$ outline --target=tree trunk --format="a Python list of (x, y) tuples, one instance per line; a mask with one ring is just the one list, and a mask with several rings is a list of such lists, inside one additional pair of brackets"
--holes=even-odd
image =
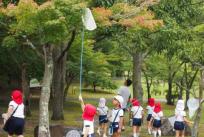
[(93, 83), (93, 89), (95, 93), (96, 91), (96, 85), (94, 81)]
[(52, 116), (52, 120), (63, 120), (64, 118), (63, 110), (64, 106), (64, 96), (66, 71), (67, 51), (68, 52), (70, 48), (74, 41), (76, 34), (76, 30), (73, 30), (70, 38), (68, 41), (68, 43), (63, 43), (63, 44), (61, 47), (60, 45), (56, 48), (53, 51), (54, 69), (53, 75), (52, 94), (52, 108), (53, 112)]
[(133, 79), (132, 77), (133, 81), (133, 97), (138, 99), (142, 104), (143, 101), (143, 96), (142, 81), (142, 76), (141, 78), (142, 72), (142, 53), (140, 52), (136, 53), (133, 56)]
[(43, 46), (44, 55), (45, 63), (44, 62), (45, 66), (44, 74), (43, 78), (42, 87), (41, 93), (40, 100), (39, 108), (40, 106), (39, 115), (39, 126), (38, 137), (50, 137), (49, 122), (49, 110), (48, 110), (50, 95), (51, 90), (51, 86), (53, 75), (53, 65), (52, 50), (53, 46), (48, 44)]
[[(169, 72), (168, 84), (168, 88), (167, 99), (167, 104), (169, 105), (173, 105), (172, 94), (172, 89), (173, 81), (172, 77), (171, 72)], [(172, 70), (168, 70), (170, 71)]]
[(64, 103), (66, 99), (66, 98), (68, 94), (69, 88), (73, 81), (75, 77), (75, 75), (69, 74), (69, 70), (67, 70), (65, 79), (66, 81), (66, 86), (64, 92)]
[(52, 120), (63, 120), (64, 118), (63, 110), (64, 106), (64, 97), (65, 83), (66, 69), (66, 65), (67, 53), (59, 60), (58, 61), (58, 57), (61, 53), (64, 47), (63, 46), (59, 46), (53, 50), (53, 60), (55, 61), (54, 64), (53, 76), (52, 87), (52, 112), (53, 110), (52, 116)]
[(151, 82), (149, 82), (149, 79), (145, 72), (144, 73), (145, 78), (146, 82), (146, 85), (147, 89), (148, 99), (151, 98), (150, 87), (151, 89)]
[(27, 70), (26, 65), (26, 63), (23, 63), (22, 66), (22, 77), (21, 75), (22, 81), (22, 88), (24, 95), (25, 112), (25, 114), (27, 117), (31, 116), (30, 100), (30, 93), (29, 80), (27, 76), (27, 73), (26, 68)]
[(182, 99), (183, 97), (183, 91), (184, 83), (182, 79), (180, 82), (181, 86), (178, 86), (179, 90), (179, 94), (178, 99)]
[(202, 70), (201, 73), (200, 85), (199, 94), (200, 105), (197, 111), (196, 116), (194, 120), (194, 124), (192, 130), (192, 136), (190, 137), (198, 137), (199, 133), (199, 125), (201, 117), (202, 111), (202, 102), (203, 96), (204, 82), (204, 70)]

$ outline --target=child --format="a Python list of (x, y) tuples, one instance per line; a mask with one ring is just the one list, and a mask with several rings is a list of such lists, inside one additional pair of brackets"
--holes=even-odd
[(152, 123), (150, 121), (152, 117), (153, 112), (155, 104), (155, 102), (154, 98), (149, 98), (148, 102), (148, 106), (146, 108), (148, 112), (147, 121), (147, 123), (148, 133), (151, 134), (152, 127)]
[(160, 137), (161, 137), (161, 128), (160, 130), (161, 124), (161, 120), (163, 116), (163, 113), (161, 109), (161, 104), (160, 103), (156, 103), (154, 109), (154, 111), (152, 115), (151, 122), (153, 121), (153, 136), (156, 137), (157, 137), (157, 132), (159, 136)]
[(185, 135), (185, 131), (184, 133), (185, 126), (184, 122), (188, 123), (192, 123), (186, 119), (186, 112), (184, 111), (185, 105), (183, 100), (178, 100), (175, 111), (175, 119), (174, 128), (176, 132), (176, 137), (184, 137)]
[(93, 105), (89, 104), (87, 104), (85, 105), (83, 101), (81, 94), (79, 97), (79, 101), (80, 100), (83, 113), (82, 117), (84, 121), (83, 126), (84, 124), (83, 129), (83, 137), (94, 137), (94, 117), (96, 113), (96, 109)]
[(24, 107), (23, 100), (23, 96), (21, 90), (15, 89), (17, 90), (13, 90), (12, 93), (11, 98), (12, 96), (12, 101), (10, 101), (8, 109), (8, 112), (2, 115), (5, 120), (4, 122), (6, 122), (4, 126), (4, 130), (8, 133), (8, 137), (10, 137), (14, 135), (17, 135), (19, 137), (23, 137), (24, 128), (25, 122)]
[(106, 105), (106, 99), (104, 98), (100, 98), (98, 108), (97, 106), (97, 111), (99, 115), (99, 127), (97, 132), (99, 135), (100, 137), (100, 129), (104, 130), (103, 131), (103, 137), (108, 137), (106, 136), (107, 128), (108, 119), (107, 117), (108, 111), (108, 107)]
[(121, 132), (122, 128), (122, 124), (123, 120), (124, 112), (121, 108), (121, 106), (123, 102), (123, 97), (119, 95), (116, 95), (113, 100), (112, 102), (114, 106), (114, 109), (112, 109), (111, 122), (112, 122), (111, 124), (113, 128), (113, 133), (112, 137), (120, 137)]
[(135, 99), (133, 99), (132, 102), (132, 106), (133, 106), (131, 110), (132, 114), (133, 122), (133, 128), (132, 126), (133, 130), (133, 137), (139, 137), (140, 128), (141, 126), (144, 113), (143, 114), (143, 109), (140, 105), (139, 101)]

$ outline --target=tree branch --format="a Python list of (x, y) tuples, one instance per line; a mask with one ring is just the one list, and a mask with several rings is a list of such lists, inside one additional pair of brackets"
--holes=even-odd
[(139, 7), (138, 7), (133, 11), (131, 13), (123, 14), (125, 15), (117, 14), (115, 15), (110, 17), (110, 20), (114, 20), (125, 19), (133, 17), (137, 15), (138, 15), (138, 13), (145, 9), (145, 8), (156, 4), (159, 3), (160, 0), (155, 1), (151, 0), (145, 0), (145, 1), (141, 3)]
[(204, 103), (204, 99), (202, 99), (200, 103), (201, 104), (203, 104)]
[(183, 5), (183, 8), (185, 6), (198, 5), (204, 3), (204, 1), (199, 1), (201, 2), (198, 2), (186, 5)]
[(182, 86), (180, 83), (176, 82), (176, 85), (181, 88), (185, 90), (187, 90), (186, 87)]
[(196, 77), (198, 72), (199, 72), (199, 69), (197, 69), (190, 81), (190, 86), (191, 88)]
[(37, 54), (39, 57), (44, 58), (44, 55), (38, 50), (37, 49), (31, 41), (27, 38), (26, 39), (26, 44), (30, 46)]
[(62, 52), (57, 59), (57, 61), (61, 60), (64, 56), (66, 52), (70, 49), (71, 46), (74, 41), (76, 34), (76, 30), (73, 30), (72, 33), (71, 39), (69, 41), (67, 45), (63, 51)]
[(185, 63), (183, 62), (182, 62), (173, 73), (172, 76), (173, 79), (174, 77), (178, 71), (180, 67)]

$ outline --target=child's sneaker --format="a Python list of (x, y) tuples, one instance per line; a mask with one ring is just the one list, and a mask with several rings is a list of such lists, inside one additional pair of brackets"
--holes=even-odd
[(106, 134), (103, 134), (103, 137), (107, 137)]
[(125, 127), (123, 125), (122, 130), (123, 131), (125, 131)]
[(148, 134), (151, 135), (152, 133), (150, 127), (148, 130)]

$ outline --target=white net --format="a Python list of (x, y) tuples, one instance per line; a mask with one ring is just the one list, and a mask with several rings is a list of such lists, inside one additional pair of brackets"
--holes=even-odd
[(97, 28), (96, 24), (90, 9), (88, 8), (87, 7), (84, 11), (84, 15), (82, 16), (82, 20), (84, 25), (86, 29), (91, 31)]
[(192, 118), (199, 107), (199, 100), (194, 98), (191, 99), (190, 98), (187, 102), (187, 105), (189, 109), (189, 117)]

